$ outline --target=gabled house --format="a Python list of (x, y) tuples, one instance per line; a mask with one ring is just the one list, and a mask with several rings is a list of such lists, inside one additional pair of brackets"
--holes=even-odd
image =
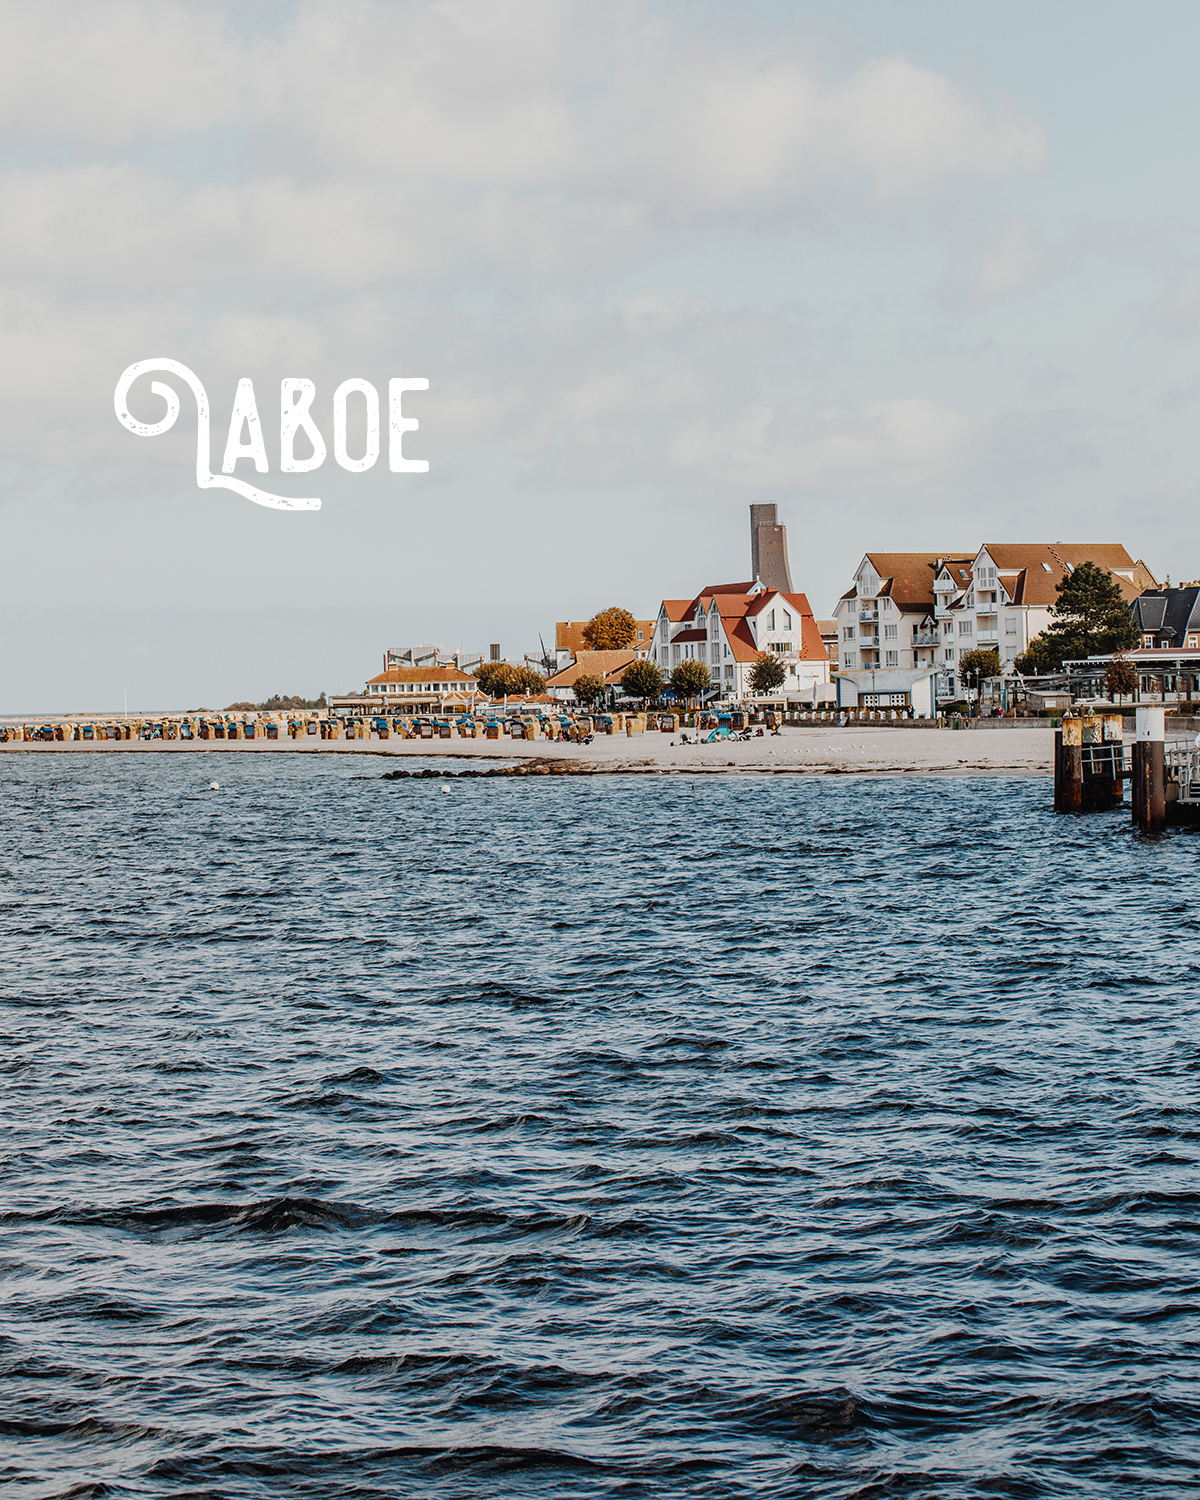
[[(593, 650), (583, 638), (583, 632), (591, 620), (556, 621), (555, 636), (555, 665), (557, 671), (562, 671), (583, 652)], [(629, 647), (639, 660), (650, 657), (655, 624), (655, 620), (636, 620), (635, 636)]]
[(569, 664), (549, 677), (546, 683), (546, 693), (561, 701), (574, 701), (574, 686), (579, 677), (589, 674), (601, 677), (607, 689), (616, 686), (630, 665), (641, 658), (639, 652), (633, 649), (599, 651), (581, 650)]
[[(835, 670), (840, 706), (909, 708), (920, 718), (934, 714), (939, 643), (936, 622), (935, 581), (952, 556), (947, 553), (868, 553), (861, 560), (852, 585), (840, 599), (835, 613), (840, 631), (840, 664)], [(969, 571), (970, 558), (964, 558), (960, 567)]]
[(1200, 649), (1200, 585), (1190, 584), (1182, 587), (1145, 589), (1132, 604), (1132, 615), (1141, 632), (1142, 649)]
[(966, 566), (959, 560), (947, 560), (936, 580), (940, 667), (945, 686), (939, 685), (939, 697), (956, 697), (956, 670), (964, 654), (975, 649), (998, 651), (1002, 672), (1011, 671), (1014, 660), (1051, 622), (1051, 607), (1057, 602), (1057, 585), (1085, 560), (1108, 571), (1132, 605), (1144, 588), (1157, 582), (1141, 560), (1135, 562), (1120, 544), (1031, 544), (985, 543)]
[(752, 696), (749, 679), (752, 667), (762, 654), (776, 655), (785, 668), (785, 681), (778, 693), (811, 702), (817, 689), (829, 683), (829, 661), (824, 642), (805, 595), (783, 592), (756, 582), (709, 585), (690, 600), (663, 600), (653, 638), (653, 656), (666, 677), (685, 659), (705, 662), (714, 689), (724, 698), (741, 699)]

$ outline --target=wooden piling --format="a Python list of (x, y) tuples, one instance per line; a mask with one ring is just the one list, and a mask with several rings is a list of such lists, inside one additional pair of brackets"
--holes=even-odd
[(1062, 741), (1058, 768), (1059, 772), (1059, 797), (1056, 805), (1062, 813), (1076, 813), (1083, 810), (1082, 720), (1078, 718), (1070, 718), (1062, 720), (1062, 727), (1056, 736), (1056, 741)]
[(1133, 770), (1133, 822), (1143, 832), (1159, 832), (1166, 827), (1165, 743), (1165, 719), (1163, 707), (1139, 707), (1136, 712)]

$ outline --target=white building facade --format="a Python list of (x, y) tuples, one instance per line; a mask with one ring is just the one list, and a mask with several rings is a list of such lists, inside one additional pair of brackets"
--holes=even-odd
[(724, 699), (739, 700), (751, 697), (750, 672), (762, 654), (774, 655), (785, 669), (784, 683), (771, 697), (791, 697), (799, 701), (820, 701), (829, 685), (829, 658), (806, 596), (784, 593), (757, 583), (710, 586), (690, 600), (663, 600), (656, 620), (652, 656), (666, 677), (683, 661), (696, 660), (708, 666), (711, 684)]

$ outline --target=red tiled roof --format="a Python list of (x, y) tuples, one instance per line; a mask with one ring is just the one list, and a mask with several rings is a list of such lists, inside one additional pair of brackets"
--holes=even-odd
[(983, 550), (995, 565), (1007, 591), (1015, 603), (1030, 606), (1049, 607), (1057, 602), (1057, 585), (1067, 574), (1067, 565), (1073, 568), (1088, 560), (1112, 574), (1126, 599), (1131, 602), (1140, 592), (1138, 585), (1122, 575), (1135, 572), (1137, 566), (1123, 547), (1117, 544), (1009, 544), (985, 544)]
[(405, 668), (391, 668), (370, 679), (368, 684), (401, 683), (430, 684), (437, 682), (445, 682), (457, 685), (477, 686), (475, 678), (453, 666), (441, 666), (439, 667)]
[(867, 553), (866, 557), (884, 585), (880, 590), (881, 596), (889, 597), (904, 611), (932, 611), (934, 606), (933, 583), (938, 562), (954, 561), (956, 554), (945, 552), (935, 553)]
[(634, 649), (603, 651), (581, 651), (572, 664), (548, 678), (546, 686), (558, 688), (572, 687), (581, 675), (591, 674), (603, 677), (616, 672), (624, 672), (637, 658)]

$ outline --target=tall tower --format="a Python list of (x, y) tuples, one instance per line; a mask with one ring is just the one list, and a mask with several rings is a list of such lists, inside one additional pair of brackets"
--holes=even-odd
[(773, 504), (751, 504), (750, 514), (752, 575), (766, 586), (787, 593), (793, 592), (788, 559), (786, 528), (777, 522), (777, 506)]

